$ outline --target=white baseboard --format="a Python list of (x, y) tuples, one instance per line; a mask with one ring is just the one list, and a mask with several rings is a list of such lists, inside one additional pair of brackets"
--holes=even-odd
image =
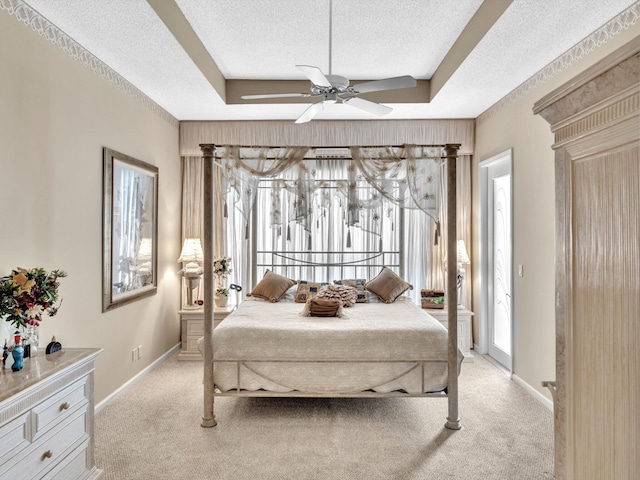
[(514, 373), (512, 376), (513, 381), (521, 386), (537, 400), (541, 403), (548, 409), (553, 412), (554, 408), (553, 406), (553, 402), (546, 397), (527, 383), (521, 378)]
[(112, 401), (127, 390), (134, 384), (153, 370), (169, 357), (176, 351), (180, 349), (181, 345), (182, 344), (178, 343), (165, 353), (137, 374), (98, 404), (94, 407), (94, 413), (97, 414)]

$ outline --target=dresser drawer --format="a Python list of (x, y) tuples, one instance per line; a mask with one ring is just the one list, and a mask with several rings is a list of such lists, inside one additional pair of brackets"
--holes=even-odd
[(61, 463), (48, 473), (42, 480), (64, 480), (84, 478), (88, 469), (87, 455), (88, 455), (89, 440), (87, 439), (65, 458)]
[(187, 328), (187, 336), (198, 336), (198, 338), (204, 335), (204, 319), (198, 320), (189, 320)]
[(55, 433), (45, 436), (24, 450), (23, 454), (14, 458), (11, 465), (7, 464), (7, 471), (0, 467), (0, 478), (18, 478), (25, 479), (38, 478), (63, 460), (74, 443), (80, 443), (84, 438), (89, 439), (86, 431), (87, 413), (87, 407), (82, 410), (76, 411), (74, 415), (56, 429)]
[(13, 455), (20, 451), (30, 443), (30, 435), (29, 412), (27, 412), (3, 426), (0, 427), (0, 466)]
[[(99, 479), (104, 473), (96, 467), (93, 451), (94, 413), (93, 391), (94, 362), (101, 350), (96, 348), (69, 348), (48, 355), (44, 355), (25, 361), (22, 371), (13, 372), (9, 369), (0, 370), (0, 475), (0, 479), (30, 480), (34, 479), (78, 480)], [(14, 392), (7, 396), (7, 391)]]
[(84, 377), (60, 391), (44, 402), (38, 405), (32, 410), (33, 440), (37, 439), (53, 425), (61, 421), (81, 406), (88, 404), (86, 388), (87, 377)]

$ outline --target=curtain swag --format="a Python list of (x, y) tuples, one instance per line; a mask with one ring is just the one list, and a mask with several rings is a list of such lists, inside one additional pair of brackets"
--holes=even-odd
[[(311, 231), (313, 214), (317, 218), (330, 203), (330, 189), (340, 196), (340, 203), (345, 209), (345, 222), (347, 226), (361, 226), (363, 210), (384, 209), (384, 201), (391, 202), (401, 208), (421, 210), (436, 222), (436, 245), (439, 231), (439, 216), (443, 169), (442, 146), (404, 145), (400, 147), (365, 147), (353, 146), (348, 149), (351, 158), (331, 159), (323, 158), (315, 148), (298, 146), (286, 147), (245, 147), (225, 145), (215, 147), (215, 158), (226, 180), (225, 212), (229, 201), (238, 206), (246, 224), (247, 236), (251, 210), (255, 206), (260, 180), (270, 179), (271, 205), (270, 219), (272, 228), (282, 229), (282, 213), (279, 209), (283, 191), (290, 196), (288, 218), (303, 226), (306, 231)], [(327, 168), (330, 162), (332, 175), (325, 179), (321, 172)], [(336, 162), (343, 174), (335, 176)]]

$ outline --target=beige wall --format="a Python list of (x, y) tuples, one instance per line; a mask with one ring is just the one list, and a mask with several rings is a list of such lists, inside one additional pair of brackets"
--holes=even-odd
[[(488, 119), (477, 124), (472, 186), (473, 198), (472, 232), (474, 240), (473, 263), (474, 307), (478, 312), (480, 304), (480, 209), (479, 162), (510, 148), (513, 148), (514, 286), (513, 296), (514, 308), (514, 373), (550, 399), (549, 393), (539, 385), (541, 380), (555, 380), (555, 251), (554, 208), (555, 204), (554, 181), (554, 154), (551, 148), (553, 136), (546, 121), (532, 113), (533, 103), (636, 36), (640, 35), (640, 21), (591, 53), (560, 74), (545, 83)], [(517, 277), (518, 265), (524, 265), (524, 277)], [(478, 321), (474, 326), (474, 338), (478, 338)]]
[[(64, 300), (58, 316), (43, 320), (41, 344), (46, 344), (53, 333), (65, 347), (100, 347), (105, 350), (96, 363), (96, 403), (102, 400), (179, 342), (179, 279), (176, 275), (180, 238), (180, 166), (178, 154), (178, 129), (144, 107), (139, 102), (97, 75), (5, 11), (0, 11), (0, 173), (0, 276), (19, 266), (65, 269), (70, 276), (61, 280), (60, 290)], [(159, 224), (158, 291), (156, 295), (106, 313), (101, 313), (102, 183), (102, 146), (109, 147), (159, 167)], [(143, 359), (132, 363), (131, 349), (143, 344)], [(5, 321), (0, 328), (6, 334)]]

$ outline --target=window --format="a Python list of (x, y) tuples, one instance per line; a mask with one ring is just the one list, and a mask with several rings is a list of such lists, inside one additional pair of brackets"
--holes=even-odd
[[(329, 281), (342, 278), (373, 278), (384, 264), (399, 271), (401, 265), (399, 249), (401, 213), (400, 208), (385, 200), (363, 180), (356, 179), (356, 195), (349, 196), (348, 159), (306, 160), (304, 167), (307, 171), (293, 179), (292, 172), (285, 172), (281, 178), (262, 180), (259, 185), (255, 208), (256, 212), (255, 244), (257, 276), (260, 277), (265, 268), (280, 271), (291, 278), (318, 281)], [(281, 265), (288, 265), (283, 270)]]

